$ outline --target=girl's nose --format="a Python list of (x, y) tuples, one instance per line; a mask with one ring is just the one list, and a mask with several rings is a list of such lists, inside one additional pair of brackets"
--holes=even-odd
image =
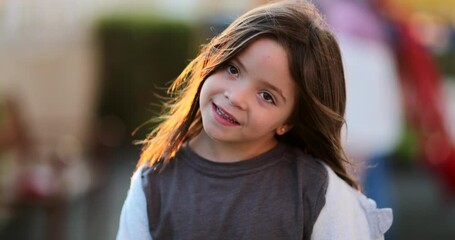
[(250, 94), (248, 89), (246, 88), (248, 87), (235, 87), (225, 91), (224, 95), (227, 99), (230, 105), (243, 110), (246, 110), (248, 105), (248, 99)]

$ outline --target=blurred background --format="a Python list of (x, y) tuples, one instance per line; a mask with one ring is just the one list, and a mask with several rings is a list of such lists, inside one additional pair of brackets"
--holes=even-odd
[[(147, 124), (140, 128), (148, 119), (159, 114), (164, 89), (197, 53), (200, 46), (222, 30), (240, 14), (267, 1), (255, 0), (153, 0), (78, 0), (0, 0), (0, 239), (28, 240), (43, 239), (115, 239), (119, 215), (141, 148), (132, 142), (142, 139), (154, 124)], [(455, 239), (455, 0), (314, 0), (339, 40), (346, 71), (348, 97), (344, 140), (348, 154), (356, 165), (352, 170), (362, 184), (365, 194), (377, 200), (379, 207), (392, 207), (394, 211), (394, 224), (385, 239)]]

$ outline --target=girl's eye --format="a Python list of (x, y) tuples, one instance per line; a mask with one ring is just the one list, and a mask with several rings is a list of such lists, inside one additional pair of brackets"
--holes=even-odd
[(261, 98), (265, 100), (267, 102), (273, 104), (275, 104), (275, 101), (273, 97), (270, 93), (266, 92), (261, 92), (259, 93), (261, 97)]
[(238, 76), (239, 72), (236, 66), (232, 65), (233, 64), (228, 64), (227, 66), (227, 70), (229, 74), (236, 76)]

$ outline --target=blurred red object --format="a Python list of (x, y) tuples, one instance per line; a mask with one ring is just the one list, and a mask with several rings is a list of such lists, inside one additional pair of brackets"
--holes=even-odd
[(43, 164), (37, 164), (24, 170), (19, 179), (19, 192), (18, 197), (23, 200), (29, 201), (40, 200), (48, 200), (56, 197), (58, 193), (58, 184), (56, 180), (57, 178), (53, 170), (50, 166)]
[(444, 121), (444, 103), (442, 100), (442, 78), (435, 61), (428, 49), (420, 43), (412, 33), (412, 24), (408, 22), (402, 17), (401, 19), (393, 18), (393, 22), (396, 33), (397, 56), (403, 88), (404, 101), (407, 112), (408, 118), (413, 126), (417, 129), (419, 136), (420, 153), (425, 163), (441, 182), (447, 192), (452, 195), (455, 195), (455, 147), (450, 137)]

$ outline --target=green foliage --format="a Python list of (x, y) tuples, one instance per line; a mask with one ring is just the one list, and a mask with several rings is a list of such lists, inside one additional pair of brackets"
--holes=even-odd
[(442, 74), (449, 77), (451, 77), (446, 79), (455, 78), (455, 49), (452, 49), (448, 51), (445, 51), (436, 55), (436, 60)]
[(417, 157), (418, 159), (419, 149), (418, 134), (415, 129), (408, 124), (407, 124), (403, 127), (400, 140), (398, 145), (393, 155), (400, 163), (398, 164), (404, 165), (408, 165), (412, 163)]
[[(101, 97), (98, 112), (99, 117), (113, 115), (118, 117), (124, 122), (129, 133), (160, 112), (163, 99), (157, 96), (165, 96), (165, 90), (171, 81), (175, 79), (194, 56), (197, 48), (195, 42), (195, 28), (190, 24), (179, 21), (160, 18), (154, 16), (129, 14), (125, 15), (113, 15), (101, 19), (97, 25), (96, 29), (101, 55)], [(146, 133), (150, 131), (150, 128), (142, 128), (133, 139), (143, 139)]]

